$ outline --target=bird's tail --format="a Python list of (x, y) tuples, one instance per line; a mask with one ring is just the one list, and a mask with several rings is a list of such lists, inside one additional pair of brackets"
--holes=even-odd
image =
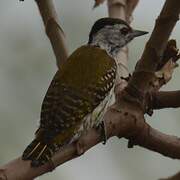
[(49, 161), (51, 160), (51, 158), (57, 150), (56, 149), (53, 143), (44, 143), (41, 139), (43, 138), (36, 137), (27, 147), (23, 153), (22, 158), (24, 160), (31, 160), (31, 164), (33, 167), (37, 167), (44, 164)]

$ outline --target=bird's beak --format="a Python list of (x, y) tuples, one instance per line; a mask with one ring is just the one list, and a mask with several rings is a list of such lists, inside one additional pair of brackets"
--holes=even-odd
[(135, 30), (133, 30), (131, 34), (131, 35), (133, 38), (147, 34), (149, 33), (145, 31)]

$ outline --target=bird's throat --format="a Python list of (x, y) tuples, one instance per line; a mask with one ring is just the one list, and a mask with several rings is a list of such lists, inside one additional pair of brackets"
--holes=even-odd
[(110, 56), (114, 59), (116, 59), (117, 55), (122, 47), (120, 47), (117, 45), (111, 43), (106, 40), (97, 39), (96, 41), (96, 39), (89, 44), (91, 46), (99, 47), (101, 49), (105, 50), (109, 56)]

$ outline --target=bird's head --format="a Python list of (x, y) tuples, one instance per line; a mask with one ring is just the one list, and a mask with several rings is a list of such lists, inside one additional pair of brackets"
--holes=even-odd
[(120, 19), (112, 18), (103, 18), (96, 21), (91, 30), (89, 36), (89, 40), (88, 44), (91, 45), (98, 46), (101, 48), (106, 50), (109, 54), (114, 55), (119, 51), (119, 49), (126, 45), (129, 42), (136, 37), (141, 36), (148, 33), (148, 32), (137, 30), (135, 30), (129, 26), (126, 22)]

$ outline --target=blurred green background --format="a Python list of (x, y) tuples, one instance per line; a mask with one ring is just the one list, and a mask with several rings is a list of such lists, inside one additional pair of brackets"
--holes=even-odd
[[(20, 156), (26, 146), (32, 139), (38, 124), (41, 103), (48, 86), (56, 70), (55, 59), (49, 41), (44, 32), (44, 28), (36, 6), (35, 2), (31, 0), (26, 0), (22, 3), (17, 0), (2, 1), (0, 3), (0, 124), (0, 164), (3, 164), (16, 157)], [(37, 179), (44, 180), (54, 179), (69, 180), (97, 180), (101, 179), (106, 180), (154, 180), (162, 177), (166, 177), (180, 170), (180, 162), (176, 160), (172, 160), (161, 155), (139, 147), (135, 147), (132, 149), (127, 149), (127, 141), (123, 139), (112, 138), (108, 142), (106, 146), (100, 145), (93, 148), (80, 158), (71, 161), (57, 168), (54, 172), (43, 176)], [(66, 33), (69, 48), (71, 52), (81, 45), (87, 42), (88, 34), (94, 21), (101, 17), (107, 16), (107, 8), (105, 4), (92, 11), (94, 0), (55, 0), (56, 5), (63, 29)], [(163, 4), (164, 0), (141, 0), (135, 11), (132, 25), (137, 28), (151, 32), (153, 27), (154, 22)], [(179, 109), (163, 110), (155, 113), (152, 118), (147, 117), (148, 122), (154, 127), (166, 133), (180, 136), (180, 132)], [(145, 43), (149, 36), (135, 39), (129, 46), (130, 48), (129, 68), (131, 72), (142, 51)], [(180, 89), (179, 80), (180, 72), (177, 68), (174, 77), (168, 85), (163, 89), (170, 90)], [(176, 39), (180, 46), (180, 26), (178, 23), (172, 35)]]

